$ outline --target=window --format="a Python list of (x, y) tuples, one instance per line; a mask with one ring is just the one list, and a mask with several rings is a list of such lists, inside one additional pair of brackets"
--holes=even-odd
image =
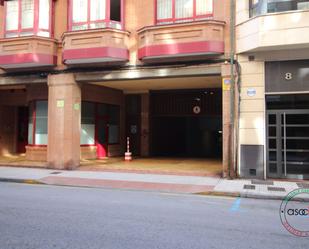
[(182, 22), (206, 19), (213, 15), (213, 0), (157, 0), (156, 19), (157, 23), (164, 24), (179, 22)]
[(297, 10), (308, 10), (309, 8), (309, 0), (251, 0), (249, 1), (250, 5), (250, 17), (252, 17), (269, 13), (281, 12)]
[(5, 38), (13, 37), (35, 35), (46, 37), (51, 37), (51, 12), (52, 0), (11, 0), (5, 2), (5, 7), (6, 11), (5, 18)]
[[(86, 145), (95, 145), (98, 140), (104, 140), (101, 138), (108, 138), (108, 144), (114, 144), (119, 143), (120, 116), (120, 107), (116, 105), (102, 104), (100, 103), (82, 102), (81, 115), (81, 131), (80, 144), (85, 146)], [(103, 124), (105, 128), (101, 128)]]
[(122, 9), (123, 3), (122, 5), (123, 0), (71, 0), (71, 17), (70, 30), (82, 30), (102, 28), (108, 27), (120, 29), (122, 28), (121, 21), (122, 23), (121, 7)]
[(86, 102), (82, 102), (81, 115), (81, 129), (80, 144), (83, 145), (95, 145), (95, 104), (93, 103)]
[(109, 105), (108, 108), (108, 134), (109, 132), (108, 139), (108, 143), (110, 144), (114, 144), (119, 143), (119, 139), (120, 119), (120, 110), (119, 106), (111, 105)]
[(48, 102), (46, 101), (35, 101), (30, 103), (29, 110), (29, 114), (28, 135), (28, 144), (31, 145), (47, 145), (48, 137), (47, 126), (48, 128)]

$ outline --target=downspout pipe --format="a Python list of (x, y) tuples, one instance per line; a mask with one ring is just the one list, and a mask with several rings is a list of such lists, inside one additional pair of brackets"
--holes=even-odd
[(234, 66), (235, 60), (234, 62), (235, 54), (235, 0), (230, 0), (230, 74), (231, 78), (230, 87), (230, 123), (229, 140), (229, 144), (230, 154), (229, 152), (228, 174), (229, 178), (231, 178), (235, 175), (230, 172), (235, 169), (234, 168), (234, 162), (235, 164), (234, 155), (235, 151), (236, 151), (234, 147), (234, 129), (235, 107), (235, 83)]

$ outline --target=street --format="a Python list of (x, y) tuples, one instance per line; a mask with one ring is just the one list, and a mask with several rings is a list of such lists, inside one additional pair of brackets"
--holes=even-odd
[(104, 189), (33, 185), (9, 183), (0, 183), (0, 249), (44, 249), (48, 248), (67, 249), (100, 249), (144, 249), (160, 248), (164, 249), (215, 248), (243, 249), (254, 248), (292, 248), (296, 249), (308, 248), (309, 238), (299, 238), (288, 233), (281, 224), (279, 216), (280, 201), (191, 195), (138, 191), (128, 191), (113, 189)]

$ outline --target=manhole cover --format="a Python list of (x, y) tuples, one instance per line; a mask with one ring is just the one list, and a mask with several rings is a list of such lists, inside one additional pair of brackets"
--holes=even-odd
[(255, 190), (255, 186), (253, 185), (244, 185), (243, 189), (248, 189)]

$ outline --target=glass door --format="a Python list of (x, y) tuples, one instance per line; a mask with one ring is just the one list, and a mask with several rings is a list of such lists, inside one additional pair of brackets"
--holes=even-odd
[(269, 177), (284, 178), (309, 179), (309, 110), (272, 110), (267, 112), (267, 173)]

